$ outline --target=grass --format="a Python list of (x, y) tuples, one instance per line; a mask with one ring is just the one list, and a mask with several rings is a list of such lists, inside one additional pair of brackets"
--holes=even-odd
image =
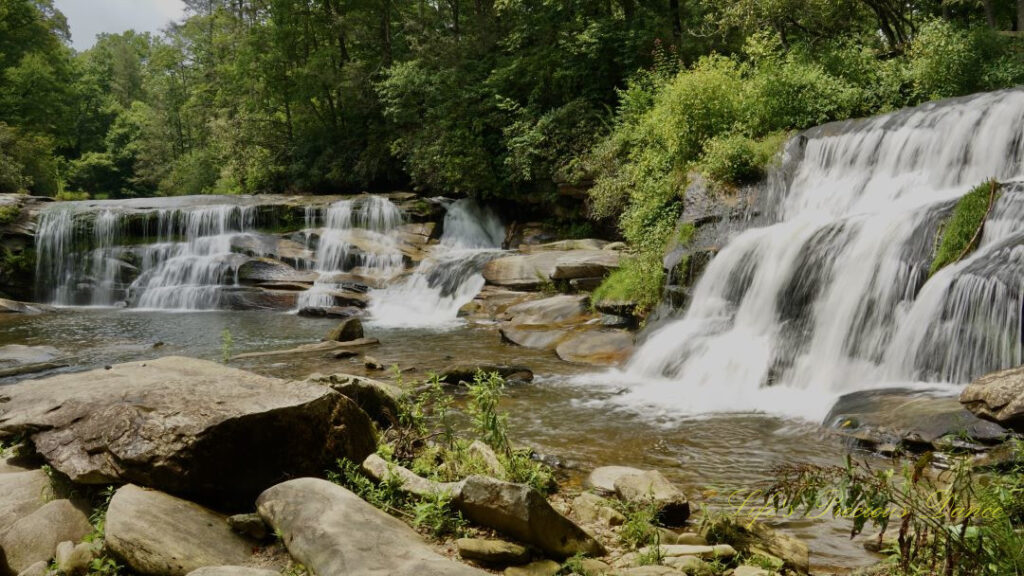
[(937, 250), (932, 262), (929, 273), (933, 275), (942, 268), (960, 260), (976, 248), (978, 239), (991, 203), (994, 199), (999, 186), (994, 180), (979, 185), (963, 196), (958, 202), (951, 216), (943, 224)]

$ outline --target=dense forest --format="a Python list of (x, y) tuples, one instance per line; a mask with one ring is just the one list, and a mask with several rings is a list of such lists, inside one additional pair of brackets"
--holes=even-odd
[[(406, 187), (513, 200), (551, 195), (559, 182), (591, 187), (590, 215), (618, 218), (623, 235), (640, 251), (634, 266), (620, 278), (645, 283), (652, 299), (660, 280), (656, 258), (671, 232), (680, 193), (694, 168), (726, 186), (756, 178), (777, 151), (787, 132), (836, 119), (863, 116), (942, 97), (1005, 87), (1024, 81), (1024, 51), (1018, 30), (1024, 27), (1024, 0), (187, 0), (187, 18), (157, 36), (132, 32), (101, 36), (91, 49), (76, 54), (69, 46), (68, 23), (50, 0), (0, 0), (0, 192), (23, 191), (63, 198), (300, 191), (307, 194)], [(619, 287), (635, 296), (644, 286)]]

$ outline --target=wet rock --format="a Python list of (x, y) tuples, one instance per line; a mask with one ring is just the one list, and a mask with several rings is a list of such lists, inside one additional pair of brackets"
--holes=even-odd
[(979, 417), (991, 421), (1020, 432), (1024, 432), (1024, 366), (985, 375), (975, 380), (965, 387), (960, 396), (960, 401), (966, 408)]
[(503, 566), (526, 563), (530, 557), (529, 551), (524, 547), (520, 545), (500, 540), (473, 538), (459, 538), (456, 543), (459, 554), (463, 559), (475, 561), (483, 564)]
[(397, 419), (399, 411), (399, 401), (403, 394), (401, 389), (389, 383), (365, 377), (346, 374), (334, 374), (327, 376), (317, 374), (309, 376), (308, 380), (327, 386), (351, 399), (379, 425), (385, 427), (392, 425)]
[(362, 322), (357, 318), (350, 318), (344, 320), (327, 335), (325, 339), (330, 341), (347, 342), (357, 340), (364, 338), (364, 334)]
[(631, 333), (624, 331), (602, 331), (592, 330), (575, 334), (560, 342), (556, 348), (556, 353), (562, 360), (574, 363), (601, 366), (615, 366), (621, 364), (633, 353), (634, 339)]
[(92, 561), (97, 556), (99, 546), (92, 542), (83, 542), (76, 544), (71, 541), (64, 541), (57, 545), (55, 557), (57, 571), (67, 576), (77, 576), (88, 572)]
[(509, 256), (493, 260), (486, 264), (483, 270), (483, 275), (489, 284), (524, 290), (535, 290), (554, 280), (570, 280), (578, 278), (590, 278), (605, 275), (619, 266), (619, 253), (614, 251), (594, 250), (571, 250), (569, 251), (545, 251)]
[(583, 492), (572, 501), (572, 509), (575, 516), (582, 522), (588, 524), (598, 524), (611, 527), (623, 524), (626, 520), (625, 516), (613, 508), (609, 501), (591, 493)]
[(198, 505), (154, 490), (148, 490), (129, 484), (118, 489), (111, 500), (106, 516), (105, 533), (105, 546), (133, 570), (142, 574), (158, 576), (183, 576), (200, 567), (243, 564), (250, 560), (252, 544), (232, 531), (224, 517)]
[(280, 573), (276, 571), (256, 568), (235, 566), (209, 566), (200, 568), (189, 573), (188, 576), (280, 576)]
[(16, 521), (0, 540), (0, 548), (3, 552), (7, 573), (17, 574), (37, 562), (47, 562), (54, 558), (57, 545), (64, 540), (78, 541), (93, 530), (87, 515), (68, 500), (62, 499), (49, 502), (30, 514)]
[(256, 541), (261, 541), (267, 539), (270, 535), (268, 528), (261, 517), (255, 513), (230, 515), (226, 520), (228, 524), (234, 532), (240, 535)]
[(52, 495), (52, 490), (49, 477), (41, 470), (32, 470), (23, 472), (13, 472), (0, 475), (0, 540), (4, 537), (9, 529), (19, 520), (28, 516), (43, 506)]
[(269, 290), (255, 287), (237, 286), (228, 286), (220, 289), (220, 296), (219, 307), (228, 310), (292, 310), (296, 307), (298, 300), (298, 293), (293, 290)]
[(6, 386), (3, 391), (11, 400), (0, 405), (0, 434), (24, 434), (47, 462), (79, 484), (134, 482), (230, 507), (248, 507), (256, 494), (286, 475), (319, 474), (341, 456), (360, 461), (375, 450), (376, 443), (371, 420), (353, 401), (325, 387), (306, 382), (289, 382), (234, 369), (209, 361), (180, 357), (114, 365), (111, 369), (68, 374)]
[(510, 567), (503, 572), (504, 576), (556, 576), (561, 568), (560, 564), (551, 560), (540, 560), (531, 563), (524, 566)]
[(628, 317), (633, 315), (636, 307), (636, 302), (629, 300), (606, 299), (594, 301), (594, 308), (599, 312), (606, 314), (622, 317)]
[(376, 357), (366, 355), (368, 356), (364, 356), (364, 365), (367, 369), (380, 371), (385, 369), (385, 365), (375, 358)]
[(682, 525), (690, 515), (690, 505), (684, 493), (657, 471), (645, 471), (628, 467), (612, 466), (595, 469), (588, 478), (588, 484), (595, 489), (614, 494), (625, 501), (634, 502), (653, 501), (660, 509), (659, 520), (669, 525)]
[(576, 278), (569, 281), (569, 285), (573, 292), (591, 292), (597, 289), (604, 282), (604, 277), (594, 277), (590, 278)]
[(439, 373), (440, 380), (452, 384), (457, 384), (461, 382), (472, 382), (477, 372), (482, 371), (488, 374), (496, 372), (508, 380), (512, 380), (528, 382), (533, 380), (533, 372), (529, 367), (518, 365), (505, 365), (464, 362), (448, 366)]
[(362, 308), (351, 306), (344, 307), (338, 306), (333, 306), (329, 307), (303, 307), (298, 312), (298, 316), (318, 318), (349, 318), (357, 316), (363, 313)]
[(292, 556), (316, 574), (338, 576), (482, 576), (485, 572), (449, 560), (437, 554), (407, 525), (372, 506), (342, 487), (320, 479), (302, 478), (285, 482), (265, 491), (257, 501), (258, 512), (282, 537), (282, 541)]
[(524, 326), (504, 326), (499, 330), (503, 340), (523, 347), (542, 350), (554, 350), (561, 341), (568, 337), (570, 331), (566, 329), (550, 329), (542, 327)]
[(556, 558), (564, 558), (580, 553), (597, 556), (604, 555), (604, 547), (570, 520), (555, 511), (540, 493), (528, 486), (506, 482), (483, 476), (471, 476), (463, 481), (460, 489), (453, 499), (453, 505), (471, 521), (496, 530), (517, 540), (531, 544)]
[(237, 276), (239, 283), (248, 285), (271, 282), (300, 283), (312, 283), (315, 279), (315, 273), (301, 272), (293, 267), (278, 260), (267, 258), (252, 258), (237, 268)]
[(513, 323), (521, 326), (526, 325), (545, 326), (575, 324), (581, 322), (588, 313), (588, 297), (584, 295), (561, 295), (522, 303), (508, 308), (507, 313), (512, 319)]

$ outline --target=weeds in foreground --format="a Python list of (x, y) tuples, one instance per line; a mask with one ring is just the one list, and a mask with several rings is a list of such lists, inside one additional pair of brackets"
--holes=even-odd
[(228, 363), (233, 355), (233, 337), (231, 331), (225, 327), (221, 334), (221, 348), (222, 362), (226, 364)]
[(968, 457), (954, 457), (948, 470), (937, 473), (931, 468), (932, 454), (926, 454), (898, 471), (890, 468), (874, 469), (867, 463), (848, 458), (845, 466), (786, 465), (777, 470), (777, 479), (767, 492), (766, 501), (778, 510), (807, 513), (813, 510), (825, 511), (851, 522), (851, 537), (863, 532), (869, 524), (877, 530), (878, 545), (882, 547), (886, 530), (894, 525), (897, 539), (887, 550), (894, 575), (941, 574), (945, 576), (999, 576), (1024, 573), (1024, 541), (1019, 532), (1024, 526), (1024, 451), (1018, 443), (1015, 461), (1006, 472), (986, 474), (974, 470)]

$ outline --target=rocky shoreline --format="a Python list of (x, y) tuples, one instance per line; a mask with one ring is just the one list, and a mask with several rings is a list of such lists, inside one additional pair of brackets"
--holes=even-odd
[[(689, 574), (760, 576), (775, 573), (808, 574), (811, 564), (806, 543), (766, 525), (716, 512), (657, 472), (611, 465), (591, 470), (582, 489), (565, 483), (549, 498), (534, 484), (503, 480), (517, 461), (479, 440), (468, 447), (476, 472), (446, 483), (427, 478), (393, 460), (410, 432), (409, 403), (432, 391), (436, 402), (473, 369), (455, 366), (428, 389), (410, 390), (363, 377), (335, 374), (288, 382), (192, 358), (166, 357), (13, 384), (0, 389), (0, 438), (9, 446), (0, 462), (0, 572), (13, 575), (138, 574), (156, 576), (306, 574), (480, 574), (504, 570), (507, 576), (570, 574), (674, 575)], [(962, 401), (984, 418), (1013, 428), (1019, 424), (1024, 398), (1019, 369), (982, 378), (964, 390)], [(438, 512), (438, 503), (462, 523), (456, 532), (436, 532), (404, 511)], [(417, 452), (429, 450), (443, 440), (430, 436), (407, 445)], [(340, 461), (355, 463), (347, 472), (327, 474)], [(380, 494), (411, 507), (382, 505)], [(523, 368), (504, 368), (511, 378)]]

